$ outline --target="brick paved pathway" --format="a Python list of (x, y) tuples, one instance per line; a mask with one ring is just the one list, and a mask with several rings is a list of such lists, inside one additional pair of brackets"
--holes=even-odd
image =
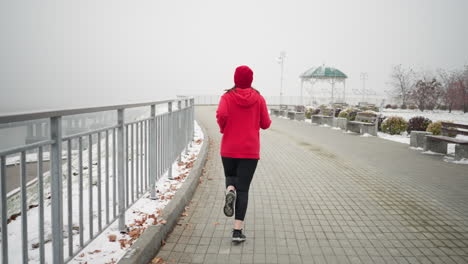
[(245, 231), (248, 240), (242, 244), (235, 244), (230, 241), (232, 221), (223, 215), (224, 179), (219, 153), (220, 136), (215, 121), (215, 107), (197, 107), (197, 118), (207, 130), (211, 139), (209, 159), (206, 165), (206, 171), (185, 216), (179, 222), (158, 255), (169, 263), (468, 263), (468, 167), (445, 163), (438, 157), (423, 155), (405, 145), (374, 138), (366, 138), (304, 123), (275, 118), (270, 130), (262, 132), (262, 156), (251, 189)]

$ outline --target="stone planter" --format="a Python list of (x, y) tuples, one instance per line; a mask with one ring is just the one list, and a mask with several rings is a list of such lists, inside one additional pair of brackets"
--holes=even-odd
[(410, 140), (410, 145), (411, 147), (420, 148), (424, 148), (425, 138), (426, 135), (432, 135), (432, 133), (431, 132), (419, 131), (411, 131)]
[(324, 125), (333, 126), (334, 121), (334, 117), (328, 116), (324, 116), (323, 115), (321, 124)]
[(270, 109), (272, 115), (277, 116), (278, 117), (280, 113), (280, 110), (278, 109)]
[(279, 116), (283, 117), (287, 117), (287, 115), (288, 111), (286, 110), (280, 110), (279, 112)]
[(296, 112), (295, 115), (295, 120), (300, 121), (306, 120), (305, 119), (305, 113), (303, 112)]
[(317, 124), (319, 125), (321, 124), (322, 116), (318, 115), (312, 115), (311, 117), (311, 121), (313, 124)]
[(332, 126), (337, 127), (345, 131), (346, 131), (347, 127), (347, 119), (345, 118), (335, 118), (334, 121), (334, 125)]

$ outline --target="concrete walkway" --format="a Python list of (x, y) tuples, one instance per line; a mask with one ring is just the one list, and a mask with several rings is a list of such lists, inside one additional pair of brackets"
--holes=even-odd
[(210, 137), (210, 152), (204, 175), (191, 203), (158, 255), (168, 263), (468, 263), (468, 166), (444, 163), (440, 156), (423, 155), (403, 144), (387, 141), (373, 137), (361, 137), (306, 123), (274, 118), (271, 129), (261, 133), (262, 155), (251, 188), (245, 231), (248, 240), (242, 244), (235, 244), (230, 241), (232, 221), (223, 215), (224, 177), (219, 154), (220, 135), (215, 120), (215, 107), (196, 107), (196, 118), (207, 130)]

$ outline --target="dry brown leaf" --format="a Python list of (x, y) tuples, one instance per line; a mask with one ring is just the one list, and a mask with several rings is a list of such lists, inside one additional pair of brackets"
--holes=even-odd
[(158, 257), (154, 258), (151, 262), (151, 264), (164, 264), (165, 262), (161, 257)]
[(215, 225), (219, 225), (221, 223), (217, 222), (212, 223)]
[(109, 242), (115, 242), (117, 237), (115, 234), (112, 234), (108, 236)]
[(140, 236), (141, 230), (142, 229), (136, 228), (132, 230), (127, 234), (133, 239), (137, 239)]
[(168, 222), (164, 219), (163, 219), (158, 222), (161, 224), (165, 224)]
[(128, 240), (126, 239), (121, 239), (119, 240), (120, 244), (120, 245), (122, 249), (126, 248), (127, 244), (128, 244)]

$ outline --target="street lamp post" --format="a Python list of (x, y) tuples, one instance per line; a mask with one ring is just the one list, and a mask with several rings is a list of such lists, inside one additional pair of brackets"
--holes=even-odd
[(286, 56), (286, 52), (281, 50), (280, 55), (277, 59), (277, 61), (280, 65), (281, 63), (281, 71), (280, 88), (280, 108), (281, 110), (282, 103), (282, 99), (283, 91), (282, 93), (283, 85), (283, 79), (284, 61)]
[(366, 72), (362, 72), (360, 75), (360, 77), (363, 83), (362, 94), (362, 101), (364, 104), (365, 100), (366, 91), (365, 86), (365, 82), (368, 78), (368, 74)]

